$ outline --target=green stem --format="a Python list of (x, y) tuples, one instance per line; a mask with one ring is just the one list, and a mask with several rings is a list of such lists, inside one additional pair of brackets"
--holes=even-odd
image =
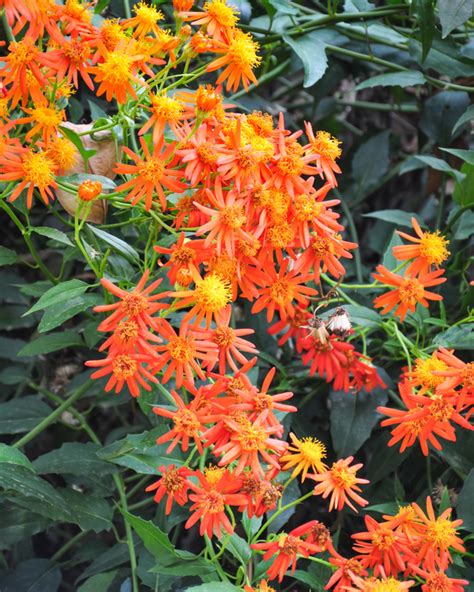
[(53, 563), (59, 561), (60, 558), (67, 553), (67, 551), (77, 543), (88, 534), (88, 531), (81, 531), (71, 538), (50, 558)]
[(92, 380), (89, 379), (58, 407), (34, 428), (15, 443), (12, 445), (16, 448), (20, 448), (24, 446), (55, 422), (58, 417), (67, 410), (89, 389), (92, 384)]
[[(131, 526), (124, 516), (124, 523), (125, 531), (129, 553), (132, 579), (132, 588), (133, 592), (139, 592), (138, 580), (136, 571), (137, 569), (137, 562)], [(119, 494), (120, 504), (123, 510), (128, 513), (127, 496), (126, 498), (125, 487), (121, 476), (115, 473), (113, 476), (114, 482)]]

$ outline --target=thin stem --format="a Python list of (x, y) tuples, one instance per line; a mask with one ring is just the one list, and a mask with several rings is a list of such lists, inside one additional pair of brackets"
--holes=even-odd
[[(132, 579), (132, 588), (133, 592), (139, 592), (138, 580), (136, 571), (137, 569), (137, 562), (131, 526), (124, 516), (124, 523), (125, 531), (129, 553)], [(120, 504), (123, 510), (128, 513), (127, 496), (126, 498), (125, 488), (122, 477), (118, 474), (114, 473), (113, 476), (114, 482), (119, 494)]]
[(88, 531), (81, 531), (71, 538), (50, 558), (53, 563), (59, 561), (60, 558), (67, 553), (67, 551), (76, 544), (83, 538), (88, 534)]

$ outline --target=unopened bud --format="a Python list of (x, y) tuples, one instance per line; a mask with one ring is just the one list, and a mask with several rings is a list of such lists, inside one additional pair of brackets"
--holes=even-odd
[(98, 181), (94, 181), (90, 179), (87, 179), (80, 184), (78, 188), (78, 198), (85, 202), (89, 202), (93, 200), (97, 197), (102, 193), (102, 184)]

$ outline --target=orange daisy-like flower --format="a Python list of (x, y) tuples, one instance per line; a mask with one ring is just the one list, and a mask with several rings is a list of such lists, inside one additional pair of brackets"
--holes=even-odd
[(385, 576), (396, 575), (401, 571), (406, 569), (408, 560), (417, 560), (410, 549), (409, 542), (405, 535), (394, 531), (384, 523), (380, 524), (370, 516), (365, 516), (365, 523), (367, 531), (354, 534), (352, 538), (356, 541), (353, 548), (359, 555), (357, 557), (365, 567), (374, 569), (374, 575), (380, 575)]
[(344, 558), (336, 552), (332, 551), (333, 555), (329, 559), (329, 561), (336, 569), (328, 581), (324, 589), (326, 590), (334, 586), (334, 592), (342, 592), (348, 589), (353, 583), (353, 578), (367, 576), (368, 572), (357, 558)]
[(449, 252), (447, 249), (448, 241), (441, 235), (439, 231), (433, 232), (423, 232), (417, 220), (413, 217), (411, 220), (414, 231), (417, 236), (415, 237), (400, 231), (396, 231), (399, 235), (412, 243), (411, 245), (402, 245), (393, 247), (393, 254), (396, 259), (404, 261), (413, 260), (407, 269), (409, 275), (425, 274), (431, 271), (432, 267), (438, 268), (449, 256)]
[(168, 262), (163, 265), (160, 261), (159, 265), (165, 268), (170, 268), (167, 275), (171, 284), (179, 283), (181, 285), (186, 287), (193, 281), (200, 280), (199, 265), (210, 257), (210, 251), (204, 247), (204, 240), (187, 240), (184, 233), (181, 233), (176, 243), (168, 248), (158, 245), (153, 248), (159, 254), (169, 255), (170, 257)]
[(160, 141), (154, 145), (153, 152), (151, 153), (144, 139), (140, 137), (140, 142), (144, 155), (144, 159), (126, 147), (122, 148), (127, 155), (136, 164), (117, 164), (114, 170), (117, 174), (124, 174), (133, 175), (133, 178), (117, 187), (116, 191), (129, 191), (125, 199), (135, 205), (144, 198), (145, 202), (145, 209), (150, 211), (153, 201), (154, 193), (158, 194), (163, 212), (167, 209), (167, 201), (163, 186), (171, 192), (182, 193), (186, 186), (177, 179), (181, 177), (181, 172), (172, 169), (175, 145), (171, 142), (163, 151), (164, 137), (161, 137)]
[(179, 17), (191, 22), (194, 26), (205, 26), (207, 34), (218, 40), (226, 40), (228, 32), (235, 27), (238, 21), (238, 12), (235, 7), (227, 4), (226, 0), (209, 0), (204, 3), (203, 8), (203, 12), (193, 12), (185, 11), (180, 13)]
[(133, 319), (139, 324), (140, 328), (148, 328), (159, 329), (158, 320), (152, 317), (158, 310), (162, 310), (168, 308), (168, 304), (156, 302), (168, 296), (167, 292), (151, 295), (161, 283), (163, 279), (158, 279), (145, 288), (150, 273), (147, 269), (138, 283), (132, 292), (128, 292), (118, 287), (109, 280), (105, 278), (101, 278), (101, 283), (105, 289), (120, 299), (117, 303), (102, 305), (94, 307), (94, 312), (111, 312), (113, 313), (98, 326), (98, 331), (108, 331), (113, 330), (117, 327), (119, 323), (125, 319)]
[(465, 549), (462, 539), (458, 536), (457, 530), (463, 523), (462, 519), (452, 520), (450, 518), (453, 508), (448, 508), (437, 518), (435, 514), (431, 498), (427, 496), (426, 503), (426, 514), (417, 503), (412, 504), (419, 518), (423, 523), (425, 530), (421, 538), (420, 545), (417, 554), (418, 564), (421, 560), (424, 566), (431, 569), (434, 565), (441, 566), (447, 562), (452, 560), (450, 548), (460, 553), (464, 553)]
[(407, 590), (415, 584), (415, 580), (401, 581), (393, 577), (386, 577), (376, 578), (372, 577), (368, 578), (363, 578), (356, 576), (352, 576), (352, 585), (346, 589), (350, 592), (407, 592)]
[(126, 383), (130, 392), (133, 397), (138, 397), (140, 393), (139, 384), (146, 390), (150, 391), (151, 387), (146, 380), (157, 384), (157, 380), (143, 364), (149, 364), (155, 360), (152, 356), (132, 353), (128, 354), (124, 353), (115, 353), (102, 360), (93, 360), (85, 362), (85, 366), (101, 368), (91, 375), (91, 379), (98, 379), (111, 374), (104, 391), (108, 392), (115, 388), (115, 393), (119, 393)]
[(202, 440), (201, 434), (205, 429), (205, 423), (212, 420), (208, 415), (207, 410), (201, 406), (201, 401), (199, 396), (194, 398), (187, 406), (176, 391), (172, 390), (171, 395), (176, 404), (177, 410), (173, 411), (159, 407), (153, 407), (153, 412), (160, 416), (168, 418), (173, 421), (173, 428), (169, 431), (157, 439), (157, 444), (160, 444), (171, 441), (167, 449), (168, 454), (176, 447), (178, 443), (181, 443), (181, 449), (186, 452), (192, 439), (201, 454), (203, 453)]
[(305, 131), (310, 143), (304, 149), (310, 150), (318, 156), (318, 162), (327, 181), (333, 187), (337, 187), (337, 181), (335, 175), (341, 173), (340, 167), (336, 164), (336, 160), (341, 156), (342, 151), (340, 147), (341, 141), (335, 138), (325, 131), (318, 131), (315, 135), (310, 122), (305, 122)]
[(444, 283), (446, 278), (439, 277), (444, 274), (444, 270), (439, 270), (424, 274), (417, 277), (405, 276), (400, 276), (386, 269), (383, 265), (379, 265), (376, 269), (377, 273), (373, 274), (374, 279), (395, 288), (395, 289), (374, 299), (374, 306), (378, 308), (382, 308), (382, 314), (386, 314), (396, 307), (395, 314), (403, 322), (408, 312), (414, 312), (418, 303), (425, 307), (429, 307), (429, 301), (438, 301), (444, 298), (441, 296), (425, 289), (431, 287)]
[(164, 19), (163, 13), (152, 5), (148, 4), (142, 0), (133, 6), (134, 17), (122, 21), (121, 24), (124, 29), (129, 28), (134, 29), (133, 34), (137, 37), (143, 37), (150, 33), (154, 33), (157, 37), (160, 33), (160, 28), (158, 22)]
[(214, 448), (214, 454), (218, 455), (223, 454), (218, 466), (226, 466), (238, 460), (234, 475), (239, 476), (245, 468), (249, 467), (254, 475), (264, 476), (265, 472), (261, 466), (259, 457), (277, 469), (281, 468), (275, 457), (271, 455), (268, 451), (278, 456), (287, 448), (286, 442), (270, 437), (280, 429), (266, 425), (266, 412), (264, 412), (253, 422), (243, 419), (237, 422), (229, 417), (225, 422), (231, 433), (229, 442), (222, 446)]
[(65, 111), (42, 104), (31, 108), (23, 109), (29, 116), (19, 118), (14, 121), (15, 124), (32, 124), (31, 129), (26, 133), (25, 138), (30, 143), (36, 136), (41, 136), (46, 146), (52, 139), (56, 137), (60, 125), (65, 119)]
[(135, 352), (146, 355), (157, 357), (158, 354), (150, 342), (154, 344), (161, 343), (162, 339), (155, 334), (150, 332), (138, 323), (134, 318), (120, 321), (113, 329), (113, 333), (102, 345), (99, 349), (99, 351), (109, 350), (109, 354), (122, 353), (131, 353)]
[(156, 347), (156, 352), (163, 352), (153, 367), (154, 372), (160, 371), (167, 366), (162, 378), (163, 383), (168, 382), (173, 375), (175, 378), (177, 387), (194, 385), (194, 373), (203, 381), (205, 375), (198, 361), (204, 364), (214, 364), (217, 359), (217, 347), (212, 338), (212, 333), (208, 331), (198, 331), (190, 329), (186, 323), (181, 324), (178, 335), (168, 322), (162, 319), (160, 329), (160, 335), (166, 339), (167, 343)]
[(290, 433), (291, 444), (288, 447), (287, 453), (280, 458), (280, 464), (281, 462), (284, 470), (288, 470), (293, 468), (292, 478), (302, 473), (301, 479), (304, 481), (310, 470), (316, 473), (322, 473), (328, 468), (323, 461), (326, 456), (326, 448), (324, 444), (317, 439), (312, 437), (307, 437), (299, 440), (293, 433)]
[(252, 37), (250, 33), (245, 33), (239, 29), (233, 29), (228, 32), (226, 41), (216, 41), (212, 48), (213, 53), (224, 54), (210, 63), (207, 67), (207, 71), (211, 72), (224, 67), (223, 71), (219, 76), (216, 84), (220, 84), (226, 81), (226, 90), (236, 92), (241, 81), (246, 91), (252, 81), (256, 86), (258, 82), (253, 71), (261, 62), (261, 57), (258, 55), (259, 45)]
[(273, 579), (278, 578), (278, 583), (282, 581), (289, 567), (291, 566), (291, 573), (295, 572), (298, 556), (305, 558), (320, 551), (319, 546), (307, 541), (303, 538), (309, 531), (316, 521), (312, 521), (297, 527), (288, 533), (282, 533), (275, 539), (268, 542), (256, 543), (251, 545), (252, 549), (264, 551), (263, 560), (266, 561), (275, 556), (272, 564), (267, 572), (269, 579)]
[(310, 236), (309, 245), (298, 257), (295, 263), (295, 268), (302, 273), (307, 274), (312, 270), (315, 282), (319, 282), (321, 270), (324, 273), (329, 272), (333, 277), (338, 278), (345, 274), (345, 269), (339, 259), (344, 258), (353, 259), (350, 250), (358, 248), (357, 243), (342, 240), (339, 234), (323, 234), (315, 233)]
[(196, 234), (198, 236), (209, 232), (205, 240), (205, 246), (209, 247), (214, 240), (216, 241), (216, 250), (219, 255), (224, 248), (230, 256), (234, 256), (236, 247), (237, 240), (252, 241), (253, 237), (243, 229), (247, 222), (244, 206), (245, 206), (245, 200), (239, 198), (236, 192), (232, 191), (223, 192), (220, 180), (217, 178), (215, 183), (214, 192), (208, 191), (209, 200), (212, 207), (207, 207), (196, 202), (195, 205), (198, 209), (212, 219), (200, 227)]
[(110, 51), (99, 42), (99, 51), (104, 57), (103, 61), (96, 66), (90, 68), (89, 72), (95, 75), (95, 81), (99, 86), (96, 92), (97, 96), (105, 95), (107, 102), (115, 98), (119, 104), (124, 104), (127, 100), (127, 95), (131, 95), (134, 99), (138, 99), (132, 84), (133, 82), (139, 85), (143, 84), (136, 75), (137, 63), (142, 57), (136, 54), (136, 44), (132, 41), (123, 41), (118, 44), (114, 50)]
[(244, 586), (244, 592), (276, 592), (276, 590), (267, 583), (269, 582), (263, 579), (262, 579), (259, 584), (255, 587), (254, 587), (247, 585)]
[(158, 469), (161, 474), (161, 478), (157, 481), (146, 488), (145, 492), (155, 491), (154, 500), (157, 504), (160, 503), (164, 496), (167, 495), (165, 510), (166, 515), (169, 515), (174, 501), (181, 506), (187, 503), (188, 499), (187, 493), (189, 488), (189, 482), (187, 478), (193, 473), (188, 467), (181, 467), (177, 468), (172, 464), (166, 467), (161, 465)]
[(77, 37), (65, 38), (58, 30), (54, 29), (53, 37), (58, 46), (55, 50), (49, 51), (46, 55), (49, 65), (57, 70), (57, 77), (60, 81), (66, 79), (68, 83), (73, 84), (76, 89), (79, 85), (79, 75), (90, 90), (94, 90), (94, 85), (90, 73), (92, 66), (90, 62), (92, 55), (92, 51), (90, 43), (83, 39)]
[(317, 290), (304, 285), (309, 280), (308, 276), (300, 274), (294, 269), (288, 271), (290, 259), (284, 259), (278, 271), (272, 266), (265, 270), (265, 284), (260, 290), (260, 296), (253, 305), (252, 312), (256, 313), (260, 312), (266, 308), (268, 323), (272, 320), (276, 311), (278, 311), (282, 320), (286, 319), (294, 316), (296, 309), (294, 302), (301, 307), (307, 307), (309, 303), (308, 296), (313, 296), (317, 294)]
[(0, 158), (0, 166), (2, 170), (0, 174), (0, 180), (5, 181), (19, 181), (9, 198), (10, 203), (15, 201), (24, 189), (27, 189), (26, 201), (28, 209), (32, 207), (34, 190), (37, 189), (43, 202), (47, 205), (50, 200), (54, 200), (54, 196), (53, 189), (57, 189), (57, 184), (55, 178), (58, 171), (56, 165), (48, 155), (44, 152), (38, 152), (32, 149), (12, 144), (11, 149), (6, 151)]
[(196, 287), (192, 290), (171, 293), (176, 298), (182, 298), (183, 300), (177, 304), (175, 304), (175, 308), (179, 308), (192, 306), (191, 310), (187, 312), (183, 320), (185, 323), (195, 317), (197, 326), (205, 319), (206, 328), (209, 328), (212, 319), (214, 318), (217, 323), (219, 312), (221, 315), (232, 300), (232, 290), (230, 281), (215, 273), (210, 273), (200, 280), (196, 282)]
[(474, 394), (474, 362), (465, 362), (454, 355), (454, 350), (448, 350), (444, 348), (440, 348), (439, 352), (436, 352), (436, 356), (441, 362), (445, 364), (446, 368), (437, 368), (434, 372), (435, 376), (443, 379), (443, 382), (437, 386), (437, 392), (444, 395), (448, 394), (460, 386), (458, 402), (458, 409), (462, 408), (466, 402), (472, 403), (472, 397)]
[(469, 585), (469, 581), (461, 579), (448, 577), (444, 572), (444, 569), (440, 571), (431, 569), (422, 569), (417, 565), (410, 565), (410, 568), (413, 573), (423, 578), (426, 581), (421, 586), (422, 592), (464, 592), (464, 587)]
[(177, 134), (179, 130), (179, 125), (183, 123), (184, 105), (181, 101), (175, 98), (164, 95), (158, 95), (150, 94), (150, 106), (151, 116), (140, 130), (139, 134), (143, 135), (153, 126), (152, 140), (155, 144), (159, 142), (167, 124)]
[(314, 490), (314, 495), (321, 495), (325, 499), (330, 496), (330, 501), (329, 512), (334, 509), (341, 510), (346, 504), (357, 513), (357, 510), (351, 502), (353, 500), (362, 507), (366, 506), (369, 502), (357, 494), (361, 491), (357, 484), (366, 484), (370, 482), (366, 479), (358, 478), (356, 475), (357, 471), (363, 466), (361, 463), (350, 466), (353, 460), (352, 456), (345, 459), (341, 459), (333, 463), (330, 469), (320, 474), (308, 476), (318, 482)]
[(198, 471), (194, 474), (198, 480), (197, 484), (190, 481), (190, 488), (195, 492), (188, 497), (194, 502), (190, 509), (193, 513), (185, 524), (185, 528), (191, 528), (200, 519), (200, 532), (202, 537), (205, 533), (210, 539), (214, 532), (220, 539), (222, 528), (229, 533), (233, 533), (233, 528), (229, 519), (226, 514), (226, 506), (244, 506), (248, 503), (246, 496), (240, 493), (242, 484), (242, 480), (227, 470), (221, 469), (206, 469), (204, 474)]
[(181, 141), (186, 141), (185, 147), (177, 151), (177, 154), (185, 165), (184, 175), (189, 181), (193, 187), (202, 182), (205, 187), (209, 187), (211, 183), (212, 179), (211, 175), (216, 172), (219, 154), (216, 148), (216, 144), (214, 134), (206, 124), (202, 124), (187, 142), (186, 137), (191, 133), (191, 129), (189, 125), (184, 126), (178, 135)]

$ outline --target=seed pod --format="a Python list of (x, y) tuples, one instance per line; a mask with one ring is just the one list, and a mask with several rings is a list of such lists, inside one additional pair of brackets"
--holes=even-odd
[(330, 333), (338, 336), (343, 337), (347, 336), (351, 332), (352, 328), (349, 316), (347, 312), (344, 307), (338, 307), (334, 313), (330, 316), (328, 321), (326, 325), (328, 330)]

